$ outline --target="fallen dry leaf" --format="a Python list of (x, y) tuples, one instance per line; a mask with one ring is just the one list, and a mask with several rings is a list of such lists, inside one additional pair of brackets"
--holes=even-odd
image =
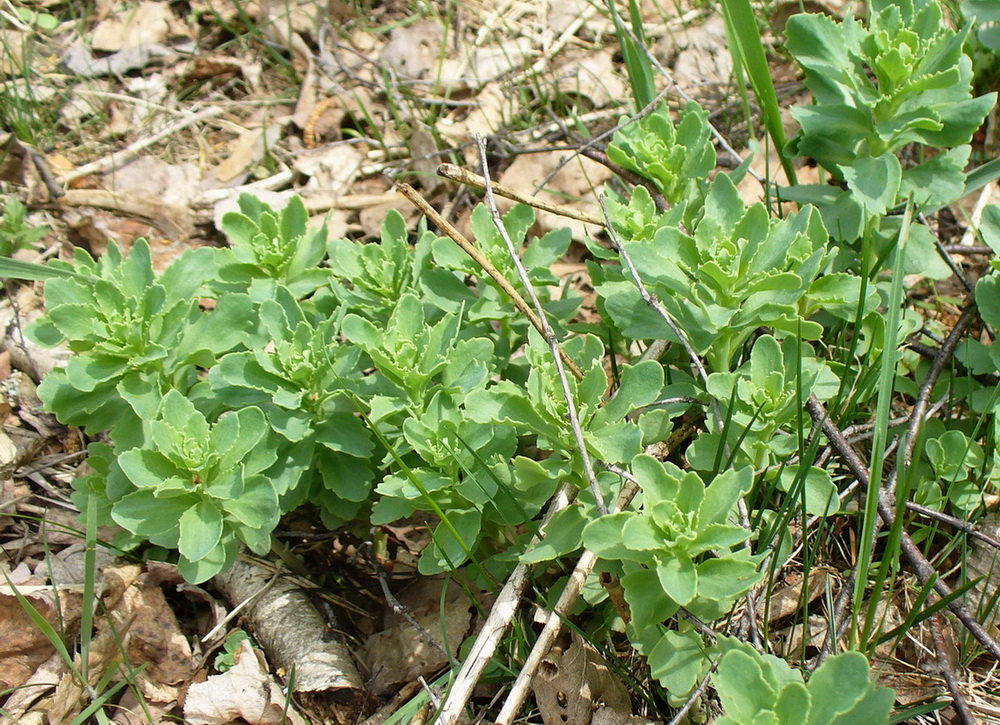
[(345, 143), (328, 145), (314, 150), (305, 150), (297, 155), (293, 163), (293, 170), (309, 178), (303, 189), (327, 192), (335, 198), (347, 193), (360, 172), (361, 167), (366, 161), (366, 157), (355, 146)]
[(94, 29), (90, 46), (95, 50), (112, 53), (127, 48), (134, 48), (155, 44), (166, 44), (169, 40), (179, 37), (191, 37), (185, 25), (173, 13), (168, 3), (145, 0), (137, 6), (129, 9), (117, 16), (103, 20)]
[(198, 670), (198, 657), (180, 626), (174, 613), (156, 579), (140, 576), (133, 585), (127, 588), (114, 611), (124, 620), (132, 622), (126, 642), (126, 649), (131, 660), (135, 665), (146, 664), (146, 672), (151, 679), (166, 685), (177, 685), (189, 682)]
[(225, 725), (239, 719), (251, 725), (278, 725), (284, 723), (295, 725), (305, 725), (305, 720), (293, 709), (286, 706), (286, 700), (281, 687), (267, 672), (262, 662), (248, 640), (244, 640), (235, 654), (233, 667), (221, 674), (212, 676), (201, 682), (193, 684), (188, 690), (184, 705), (185, 721), (194, 725)]
[(607, 106), (612, 103), (617, 104), (626, 94), (625, 85), (614, 71), (611, 49), (606, 49), (599, 52), (586, 54), (578, 60), (562, 66), (558, 72), (558, 88), (561, 94), (574, 102), (578, 111), (583, 112)]
[(20, 687), (10, 694), (4, 703), (3, 708), (4, 717), (0, 717), (0, 724), (17, 723), (17, 725), (31, 725), (35, 723), (46, 725), (45, 710), (37, 702), (50, 694), (56, 685), (68, 670), (67, 666), (61, 655), (53, 654), (50, 658), (43, 662)]
[(77, 43), (68, 48), (62, 58), (64, 66), (72, 73), (87, 78), (106, 76), (116, 77), (124, 75), (132, 71), (142, 69), (154, 62), (169, 62), (180, 56), (175, 50), (162, 44), (155, 43), (136, 47), (130, 47), (104, 57), (96, 58), (89, 47), (81, 43)]
[[(758, 602), (757, 609), (759, 615), (763, 615), (766, 607), (768, 622), (772, 623), (792, 614), (799, 610), (802, 602), (802, 591), (806, 582), (800, 577), (797, 581), (784, 587), (774, 589), (767, 598)], [(831, 573), (822, 569), (812, 569), (808, 578), (808, 591), (806, 595), (806, 603), (812, 602), (826, 591), (826, 582)]]
[[(51, 657), (55, 650), (50, 642), (33, 622), (9, 585), (2, 585), (0, 589), (0, 690), (14, 689), (26, 682), (40, 665)], [(78, 620), (81, 608), (82, 593), (79, 587), (63, 587), (58, 592), (58, 605), (56, 591), (50, 586), (18, 587), (18, 591), (24, 596), (37, 613), (58, 631), (73, 628)]]
[(432, 72), (441, 56), (444, 39), (444, 29), (436, 20), (425, 19), (405, 26), (397, 27), (391, 31), (388, 43), (384, 46), (380, 55), (380, 62), (400, 78), (411, 80), (417, 80), (433, 77)]
[(673, 71), (673, 79), (682, 88), (693, 89), (706, 84), (724, 85), (728, 83), (733, 70), (732, 57), (729, 51), (724, 22), (721, 16), (715, 14), (700, 24), (687, 26), (675, 32), (668, 32), (656, 46), (655, 52)]
[[(373, 692), (380, 695), (395, 691), (401, 684), (412, 681), (421, 676), (429, 676), (449, 661), (448, 654), (454, 657), (472, 625), (471, 603), (465, 591), (453, 581), (440, 578), (419, 579), (401, 592), (398, 599), (412, 620), (434, 639), (434, 645), (401, 614), (390, 612), (385, 619), (386, 628), (370, 637), (362, 647), (361, 656), (373, 676), (370, 687)], [(441, 605), (441, 588), (448, 584), (443, 611)]]
[(273, 121), (266, 126), (245, 130), (234, 141), (229, 144), (229, 154), (212, 172), (216, 179), (224, 184), (237, 183), (238, 177), (244, 177), (251, 168), (261, 162), (269, 151), (275, 147), (283, 132), (283, 123)]
[[(568, 647), (556, 644), (542, 660), (532, 688), (545, 725), (563, 725), (568, 722), (583, 725), (591, 723), (594, 710), (603, 705), (621, 716), (631, 716), (631, 703), (627, 689), (620, 679), (610, 671), (602, 655), (576, 632), (572, 632)], [(603, 722), (609, 722), (605, 713)], [(610, 722), (622, 722), (611, 718)]]
[[(92, 688), (104, 678), (109, 671), (117, 668), (121, 658), (121, 634), (128, 626), (122, 622), (117, 622), (115, 627), (108, 626), (107, 620), (101, 620), (98, 634), (91, 640), (88, 652), (89, 683)], [(91, 703), (91, 694), (84, 690), (76, 672), (63, 672), (48, 705), (48, 720), (51, 725), (66, 725), (77, 720), (80, 713)], [(78, 654), (74, 659), (78, 673), (81, 667), (81, 659)]]

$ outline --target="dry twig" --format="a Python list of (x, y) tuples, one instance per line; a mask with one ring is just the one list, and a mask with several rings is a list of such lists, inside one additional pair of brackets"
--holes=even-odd
[(518, 251), (510, 238), (495, 202), (486, 159), (486, 146), (481, 136), (477, 136), (483, 173), (486, 204), (496, 227), (505, 244), (521, 280), (531, 300), (541, 327), (540, 333), (552, 352), (553, 358), (566, 402), (568, 414), (587, 478), (599, 512), (603, 515), (608, 513), (591, 461), (576, 407), (574, 394), (566, 376), (558, 340), (548, 321), (545, 311), (534, 289), (527, 272), (520, 259)]
[[(954, 599), (952, 589), (940, 579), (936, 571), (907, 533), (901, 530), (901, 550), (923, 585), (931, 582), (936, 592), (944, 599), (948, 600), (948, 607), (970, 632), (991, 655), (1000, 660), (1000, 645), (966, 607)], [(824, 431), (839, 456), (862, 486), (867, 490), (870, 479), (866, 465), (829, 417), (822, 403), (813, 394), (805, 406), (813, 419), (821, 422)], [(895, 521), (895, 496), (886, 487), (879, 487), (878, 513), (883, 523), (891, 527)]]
[[(415, 207), (457, 244), (492, 278), (511, 299), (515, 306), (529, 321), (541, 335), (545, 337), (545, 328), (542, 322), (520, 294), (483, 254), (480, 250), (443, 217), (411, 186), (405, 183), (398, 183), (397, 188)], [(575, 363), (562, 348), (558, 348), (559, 356), (578, 380), (583, 378), (583, 373)]]

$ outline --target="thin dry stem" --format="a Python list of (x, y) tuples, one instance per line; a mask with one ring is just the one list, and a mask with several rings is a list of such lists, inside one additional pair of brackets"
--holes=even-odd
[(56, 182), (64, 186), (75, 180), (97, 173), (102, 173), (122, 165), (136, 156), (143, 150), (163, 139), (168, 137), (189, 126), (222, 114), (225, 110), (218, 106), (211, 106), (199, 112), (187, 116), (169, 125), (156, 133), (138, 140), (124, 149), (92, 163), (84, 165), (56, 178)]
[[(483, 626), (453, 683), (439, 712), (436, 722), (440, 725), (454, 725), (460, 721), (464, 709), (481, 677), (512, 621), (528, 583), (530, 567), (520, 562), (514, 569), (497, 598)], [(557, 491), (544, 518), (542, 526), (558, 511), (572, 503), (577, 493), (577, 485), (564, 481)], [(536, 543), (540, 540), (536, 536), (531, 543)]]
[[(517, 202), (526, 204), (538, 209), (594, 225), (603, 226), (603, 221), (597, 216), (565, 206), (547, 202), (534, 196), (522, 193), (508, 186), (494, 182), (490, 182), (494, 193)], [(482, 190), (486, 190), (486, 181), (484, 177), (450, 163), (441, 163), (437, 169), (438, 175), (461, 184)]]
[(958, 714), (960, 720), (963, 725), (976, 725), (977, 721), (972, 713), (955, 676), (955, 667), (944, 640), (941, 614), (937, 612), (931, 617), (930, 622), (933, 642), (939, 670), (947, 685), (948, 689), (952, 696), (952, 706)]
[[(482, 253), (478, 248), (467, 239), (414, 189), (408, 184), (400, 182), (397, 186), (398, 190), (423, 214), (466, 252), (501, 288), (511, 299), (515, 306), (529, 321), (544, 338), (545, 329), (541, 321), (521, 295)], [(559, 347), (559, 356), (578, 380), (583, 378), (583, 373), (563, 349)]]
[[(936, 592), (944, 599), (948, 600), (948, 607), (970, 632), (991, 655), (1000, 660), (1000, 645), (966, 607), (952, 597), (953, 591), (939, 577), (933, 566), (905, 531), (901, 531), (901, 550), (922, 584), (931, 582)], [(835, 424), (831, 421), (823, 404), (813, 394), (805, 406), (813, 419), (821, 422), (824, 431), (835, 450), (864, 489), (868, 489), (870, 477), (866, 466), (858, 454), (847, 441)], [(895, 521), (895, 499), (893, 493), (884, 487), (879, 487), (878, 513), (883, 523), (891, 527)]]
[[(598, 560), (598, 556), (585, 549), (558, 600), (546, 620), (544, 627), (519, 673), (496, 720), (497, 725), (510, 725), (517, 716), (527, 697), (542, 661), (553, 645), (561, 630), (562, 624), (568, 613), (579, 597), (586, 582)], [(631, 481), (626, 481), (613, 508), (615, 512), (624, 511), (639, 490), (637, 485)]]
[(603, 515), (608, 513), (593, 467), (576, 407), (575, 397), (566, 375), (558, 341), (548, 321), (547, 316), (539, 298), (521, 261), (516, 248), (507, 231), (495, 202), (487, 164), (485, 143), (478, 133), (476, 137), (479, 147), (485, 185), (485, 200), (495, 225), (505, 244), (521, 280), (531, 300), (542, 328), (541, 333), (551, 351), (566, 402), (568, 415), (587, 478), (599, 512)]

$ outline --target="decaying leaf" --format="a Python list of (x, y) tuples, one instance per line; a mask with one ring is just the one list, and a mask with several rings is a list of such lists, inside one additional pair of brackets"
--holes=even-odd
[[(448, 657), (457, 655), (458, 649), (471, 627), (472, 616), (468, 594), (454, 582), (439, 578), (419, 580), (402, 592), (398, 598), (399, 602), (406, 610), (412, 621), (399, 614), (391, 613), (386, 618), (386, 628), (368, 639), (363, 647), (362, 656), (373, 676), (371, 688), (377, 695), (395, 691), (401, 684), (415, 680), (419, 676), (429, 676), (448, 662)], [(441, 589), (444, 584), (448, 586), (443, 609), (441, 605)], [(421, 633), (412, 625), (416, 623), (425, 631)], [(434, 644), (428, 641), (426, 634), (432, 636)]]
[[(51, 643), (35, 625), (10, 586), (5, 583), (0, 588), (0, 689), (6, 690), (18, 687), (28, 680), (38, 667), (52, 656), (55, 651)], [(82, 596), (81, 587), (63, 587), (57, 593), (51, 586), (19, 586), (17, 590), (43, 618), (56, 629), (73, 627), (79, 618)]]
[(802, 588), (807, 588), (805, 599), (806, 603), (810, 603), (820, 596), (825, 592), (825, 585), (830, 572), (820, 569), (812, 569), (809, 574), (807, 587), (805, 585), (806, 580), (799, 577), (798, 580), (783, 587), (774, 589), (769, 596), (758, 601), (757, 608), (759, 615), (767, 614), (768, 622), (775, 622), (798, 611), (802, 605)]
[[(631, 716), (631, 705), (628, 691), (622, 681), (609, 670), (603, 656), (577, 633), (573, 632), (567, 649), (558, 644), (544, 657), (533, 685), (534, 694), (545, 725), (572, 723), (587, 725), (592, 722), (595, 710), (602, 707), (625, 717)], [(600, 721), (605, 723), (630, 722), (603, 714)]]
[(146, 0), (135, 7), (113, 17), (108, 18), (98, 23), (93, 32), (91, 47), (95, 50), (105, 52), (116, 52), (126, 48), (135, 48), (152, 44), (164, 44), (176, 37), (188, 37), (189, 33), (184, 25), (173, 13), (168, 3)]
[(280, 685), (269, 674), (248, 640), (244, 640), (235, 654), (235, 665), (224, 673), (212, 676), (203, 682), (195, 683), (189, 688), (185, 702), (185, 720), (193, 725), (225, 725), (239, 719), (251, 725), (277, 725), (284, 722), (293, 725), (305, 725), (305, 720), (293, 709), (287, 706), (285, 696)]

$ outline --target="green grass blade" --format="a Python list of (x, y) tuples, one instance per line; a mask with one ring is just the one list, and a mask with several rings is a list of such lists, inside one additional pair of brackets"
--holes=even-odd
[(636, 0), (629, 0), (632, 29), (631, 34), (618, 13), (614, 0), (608, 0), (608, 7), (622, 50), (624, 62), (628, 73), (637, 109), (642, 109), (651, 104), (657, 95), (654, 82), (653, 67), (649, 58), (640, 45), (643, 41), (642, 23)]
[[(877, 508), (889, 428), (890, 408), (893, 394), (898, 354), (897, 343), (903, 298), (903, 261), (913, 213), (912, 205), (908, 203), (902, 222), (896, 247), (896, 254), (887, 310), (877, 397), (874, 436), (872, 442), (872, 457), (869, 467), (870, 476), (866, 498), (853, 603), (855, 612), (861, 612), (873, 553), (878, 514)], [(876, 613), (876, 605), (880, 598), (875, 597), (869, 604), (862, 633), (862, 640), (868, 640)], [(882, 554), (888, 561), (898, 561), (899, 551), (899, 535), (893, 537), (895, 545), (894, 551), (888, 547)], [(882, 566), (874, 586), (874, 591), (879, 592), (890, 567)], [(897, 516), (895, 526), (901, 526), (902, 518)]]
[(5, 572), (3, 572), (4, 578), (19, 603), (38, 629), (59, 655), (66, 665), (68, 669), (79, 677), (73, 658), (62, 639), (53, 627), (46, 619), (17, 588), (12, 582)]
[(749, 0), (722, 0), (721, 5), (730, 45), (733, 52), (734, 63), (742, 63), (761, 107), (764, 124), (774, 144), (789, 183), (795, 185), (797, 180), (792, 160), (785, 153), (786, 137), (775, 90), (756, 19)]
[(1000, 158), (992, 160), (977, 167), (968, 173), (966, 177), (966, 183), (963, 196), (968, 195), (982, 188), (988, 184), (1000, 178)]
[(85, 280), (90, 278), (72, 271), (35, 263), (8, 258), (0, 258), (0, 277), (33, 281), (42, 281), (57, 278), (73, 278)]
[(86, 525), (83, 594), (81, 612), (80, 639), (81, 663), (81, 672), (84, 682), (89, 682), (89, 650), (93, 628), (95, 600), (97, 531), (97, 502), (92, 495), (86, 509)]

